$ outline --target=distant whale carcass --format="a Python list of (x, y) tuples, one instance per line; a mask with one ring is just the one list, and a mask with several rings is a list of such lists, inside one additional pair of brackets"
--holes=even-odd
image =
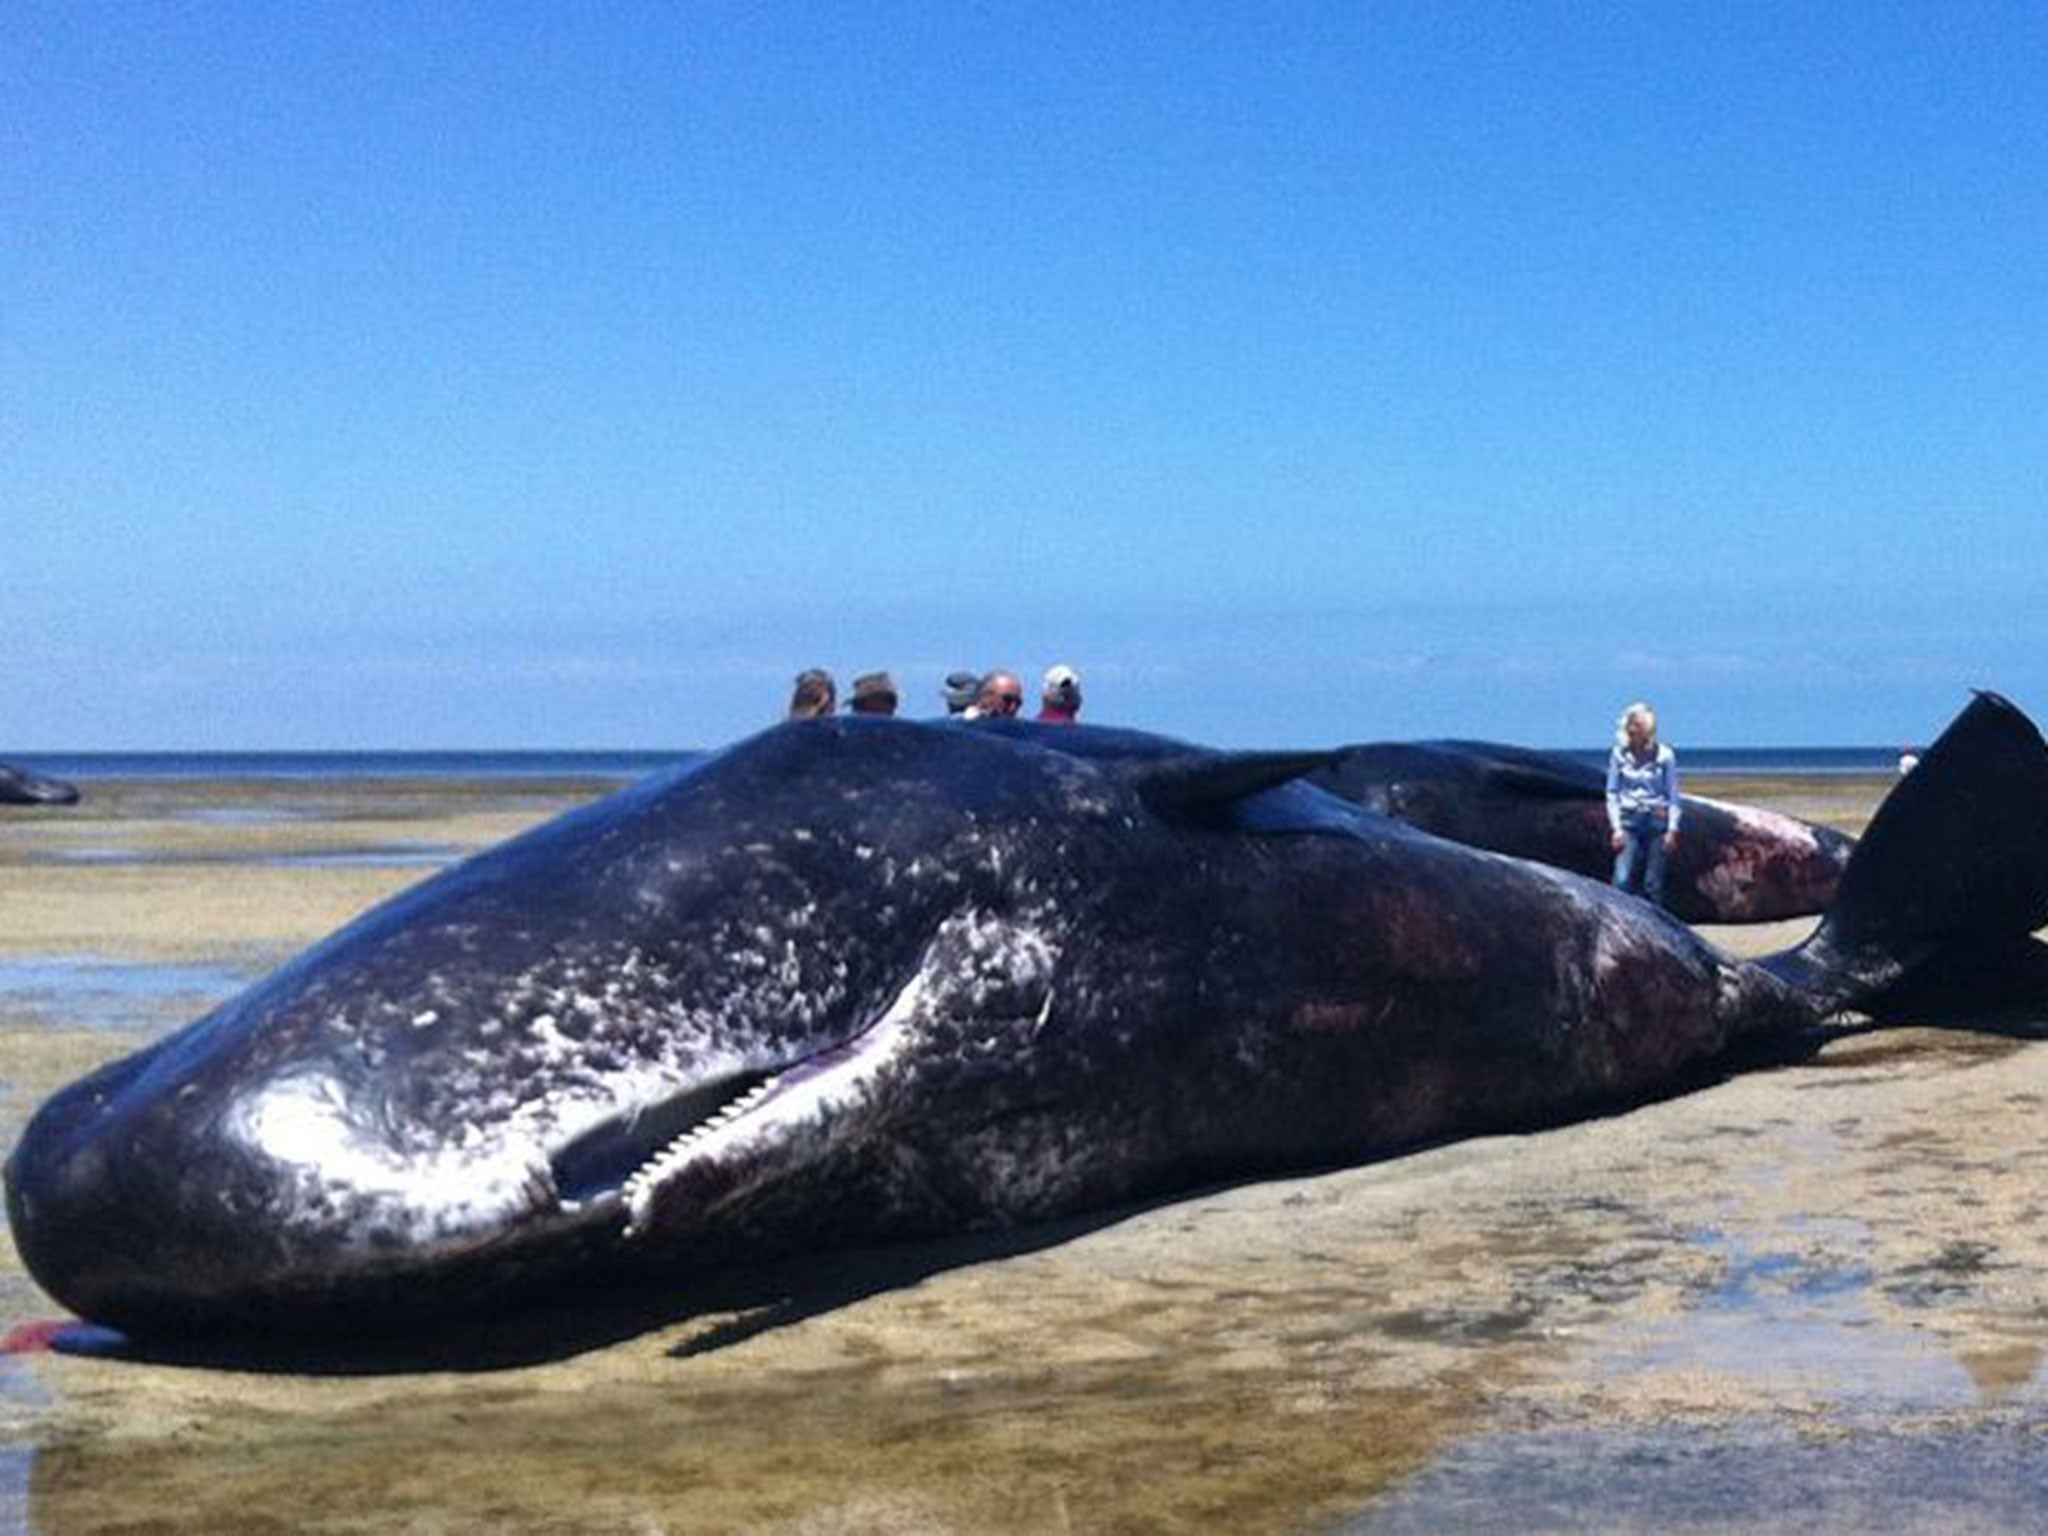
[(75, 785), (62, 780), (37, 774), (30, 770), (15, 765), (0, 763), (0, 804), (29, 805), (68, 805), (78, 803), (81, 794)]
[[(1605, 879), (1613, 862), (1601, 771), (1571, 757), (1491, 742), (1450, 740), (1360, 744), (1340, 749), (1332, 763), (1310, 775), (1312, 782), (1371, 810), (1451, 840)], [(1855, 841), (1837, 830), (1772, 811), (1689, 795), (1683, 798), (1680, 837), (1671, 855), (1664, 901), (1676, 915), (1687, 922), (1744, 923), (1798, 917), (1821, 912), (1831, 902)]]
[(1546, 1123), (1672, 1090), (1738, 1044), (1786, 1038), (1888, 986), (1949, 943), (2030, 931), (2048, 918), (2048, 748), (2019, 710), (1980, 695), (1875, 818), (1815, 938), (1761, 965), (1726, 958), (1665, 912), (1584, 878), (1434, 838), (1297, 781), (1326, 755), (1214, 754), (1132, 734), (853, 718), (789, 723), (579, 810), (448, 870), (374, 910), (203, 1020), (55, 1095), (35, 1116), (5, 1168), (12, 1236), (35, 1279), (82, 1315), (144, 1334), (203, 1330), (373, 1332), (569, 1277), (629, 1270), (674, 1275), (795, 1251), (1041, 1221), (1225, 1180), (1368, 1158), (1437, 1138)]

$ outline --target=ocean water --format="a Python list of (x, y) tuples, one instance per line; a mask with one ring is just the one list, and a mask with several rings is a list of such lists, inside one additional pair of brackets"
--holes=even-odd
[[(572, 777), (630, 779), (677, 766), (703, 754), (696, 749), (668, 750), (368, 751), (204, 752), (38, 752), (10, 754), (8, 760), (42, 774), (70, 780), (267, 778), (271, 779), (478, 778), (515, 780)], [(1688, 748), (1679, 746), (1681, 768), (1690, 773), (1768, 776), (1789, 774), (1849, 776), (1896, 772), (1899, 752), (1895, 746), (1775, 746)], [(1554, 747), (1561, 755), (1604, 768), (1608, 747)]]
[(408, 751), (38, 752), (11, 754), (7, 760), (38, 773), (71, 780), (264, 778), (281, 779), (467, 778), (528, 779), (573, 777), (632, 778), (675, 766), (702, 754), (679, 748), (673, 751), (635, 750)]

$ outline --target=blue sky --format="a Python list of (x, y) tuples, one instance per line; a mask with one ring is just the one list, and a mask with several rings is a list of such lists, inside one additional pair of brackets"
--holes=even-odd
[(2048, 7), (1976, 4), (723, 4), (12, 4), (0, 18), (0, 749), (708, 746), (774, 720), (800, 667), (891, 668), (920, 712), (955, 667), (1080, 668), (1092, 716), (1237, 746), (1461, 734), (1556, 745), (1599, 743), (1622, 702), (1652, 697), (1674, 744), (1892, 743), (1929, 737), (1977, 685), (2048, 715)]

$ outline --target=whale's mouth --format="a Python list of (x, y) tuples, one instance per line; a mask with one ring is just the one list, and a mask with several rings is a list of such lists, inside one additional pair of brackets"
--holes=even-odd
[(609, 1118), (586, 1130), (549, 1157), (550, 1169), (563, 1207), (573, 1210), (620, 1200), (624, 1203), (629, 1238), (649, 1230), (664, 1192), (687, 1180), (694, 1186), (690, 1207), (700, 1216), (773, 1175), (827, 1149), (873, 1093), (877, 1079), (902, 1053), (926, 986), (921, 971), (867, 1027), (841, 1042), (768, 1071), (733, 1074)]
[(649, 1105), (637, 1105), (586, 1130), (548, 1158), (555, 1189), (565, 1206), (576, 1207), (618, 1193), (635, 1175), (673, 1145), (728, 1121), (770, 1091), (777, 1079), (765, 1074), (738, 1074)]

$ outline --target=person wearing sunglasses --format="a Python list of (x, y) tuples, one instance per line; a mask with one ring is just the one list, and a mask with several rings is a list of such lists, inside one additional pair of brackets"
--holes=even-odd
[(1018, 676), (998, 669), (987, 674), (982, 679), (975, 703), (966, 713), (968, 718), (1013, 718), (1021, 711), (1024, 696), (1022, 683)]

